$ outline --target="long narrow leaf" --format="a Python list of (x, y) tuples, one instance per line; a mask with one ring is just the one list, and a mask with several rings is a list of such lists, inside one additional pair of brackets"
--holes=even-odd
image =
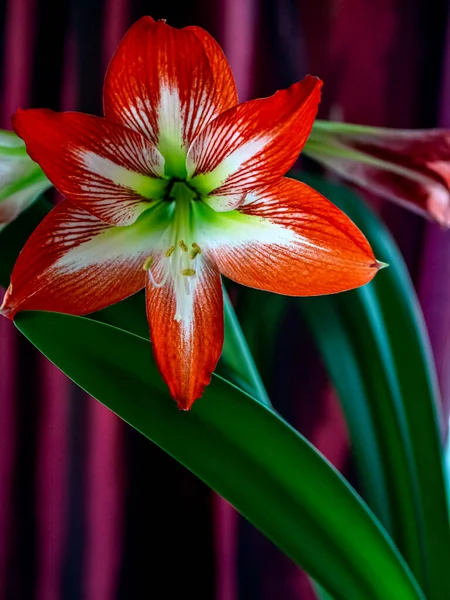
[(350, 429), (352, 443), (367, 500), (391, 533), (431, 600), (450, 598), (450, 579), (447, 574), (450, 561), (450, 534), (443, 471), (442, 445), (439, 436), (437, 413), (440, 403), (435, 369), (418, 301), (403, 260), (392, 238), (378, 217), (353, 192), (314, 177), (301, 177), (339, 206), (362, 228), (372, 245), (378, 258), (391, 264), (372, 283), (359, 290), (334, 297), (301, 300), (300, 304), (318, 344), (340, 397)]
[(252, 356), (228, 294), (224, 288), (225, 331), (225, 338), (222, 356), (222, 361), (248, 385), (250, 393), (264, 404), (270, 407), (271, 403)]
[(305, 569), (337, 599), (348, 600), (374, 599), (384, 600), (424, 598), (394, 546), (364, 504), (345, 481), (309, 443), (272, 411), (217, 376), (190, 413), (180, 412), (169, 397), (152, 360), (150, 345), (146, 340), (110, 326), (88, 319), (55, 314), (30, 312), (18, 315), (16, 325), (42, 352), (77, 383), (191, 470), (229, 501), (288, 555)]

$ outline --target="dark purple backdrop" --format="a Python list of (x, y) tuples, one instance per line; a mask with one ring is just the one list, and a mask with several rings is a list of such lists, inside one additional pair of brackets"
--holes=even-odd
[[(220, 600), (310, 600), (313, 596), (306, 577), (224, 502), (169, 457), (75, 387), (21, 338), (7, 320), (0, 320), (0, 600), (101, 600), (193, 597)], [(311, 72), (325, 80), (321, 117), (396, 127), (450, 126), (450, 49), (446, 43), (447, 1), (436, 0), (231, 0), (192, 2), (117, 0), (0, 0), (0, 82), (0, 127), (9, 128), (9, 117), (17, 108), (30, 106), (100, 113), (102, 80), (108, 60), (127, 27), (145, 13), (178, 26), (193, 24), (204, 26), (221, 41), (235, 74), (241, 99), (270, 94)], [(275, 401), (288, 386), (287, 401), (276, 406), (348, 476), (353, 477), (342, 415), (302, 323), (295, 323), (298, 337), (293, 347), (285, 331), (286, 356), (281, 356), (275, 379)], [(430, 331), (445, 402), (450, 400), (449, 338), (450, 324), (450, 235), (404, 211), (372, 198), (396, 235), (415, 280)]]

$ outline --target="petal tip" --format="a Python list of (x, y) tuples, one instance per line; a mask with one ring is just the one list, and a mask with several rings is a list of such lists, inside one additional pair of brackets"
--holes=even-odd
[(390, 266), (389, 263), (387, 263), (380, 261), (377, 260), (373, 265), (370, 265), (374, 268), (378, 270), (381, 270)]
[(310, 81), (316, 83), (314, 84), (318, 86), (318, 89), (321, 89), (323, 86), (323, 82), (319, 77), (309, 74), (308, 74), (304, 77), (303, 82), (305, 82)]
[(177, 404), (178, 409), (182, 412), (189, 412), (197, 398), (174, 398)]
[(209, 378), (200, 385), (195, 386), (188, 390), (179, 390), (176, 393), (170, 385), (169, 386), (170, 393), (177, 404), (178, 409), (183, 412), (190, 412), (195, 402), (202, 397), (206, 387), (210, 384), (212, 376), (211, 374)]
[(12, 293), (13, 288), (11, 284), (8, 288), (3, 299), (3, 301), (0, 307), (0, 315), (8, 318), (12, 320), (15, 314), (14, 306), (12, 306), (10, 300)]

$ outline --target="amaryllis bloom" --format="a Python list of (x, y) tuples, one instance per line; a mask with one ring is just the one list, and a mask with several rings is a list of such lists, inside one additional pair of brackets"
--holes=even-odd
[(145, 16), (129, 30), (112, 59), (104, 82), (104, 118), (75, 113), (56, 113), (44, 109), (19, 111), (13, 118), (14, 130), (25, 140), (28, 151), (67, 200), (56, 207), (30, 237), (18, 259), (1, 311), (10, 318), (23, 309), (53, 311), (81, 315), (99, 310), (145, 288), (151, 338), (157, 365), (180, 407), (187, 410), (208, 383), (222, 350), (224, 330), (221, 273), (242, 284), (288, 295), (328, 294), (361, 286), (373, 278), (379, 266), (365, 237), (341, 211), (307, 185), (282, 177), (296, 159), (309, 134), (318, 108), (321, 81), (310, 76), (271, 97), (238, 104), (234, 78), (219, 45), (203, 30), (195, 26), (179, 30)]
[(0, 231), (23, 211), (31, 205), (51, 184), (38, 165), (27, 155), (24, 142), (12, 132), (0, 130)]
[(322, 121), (316, 121), (304, 152), (344, 178), (385, 198), (396, 202), (411, 210), (436, 221), (447, 228), (450, 224), (450, 131), (437, 129), (429, 130), (398, 130)]

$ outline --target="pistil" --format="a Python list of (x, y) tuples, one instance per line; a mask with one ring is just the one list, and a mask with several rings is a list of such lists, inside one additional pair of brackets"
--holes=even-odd
[(193, 239), (193, 229), (191, 203), (195, 201), (195, 195), (189, 187), (182, 182), (174, 182), (170, 194), (170, 199), (174, 202), (173, 215), (173, 220), (169, 236), (170, 244), (161, 258), (162, 264), (158, 270), (161, 274), (161, 281), (157, 282), (151, 269), (154, 263), (152, 256), (146, 259), (144, 266), (148, 272), (151, 283), (156, 287), (161, 287), (167, 284), (172, 285), (176, 300), (175, 319), (186, 323), (190, 321), (193, 309), (193, 294), (197, 280), (199, 255), (201, 254), (201, 248)]

